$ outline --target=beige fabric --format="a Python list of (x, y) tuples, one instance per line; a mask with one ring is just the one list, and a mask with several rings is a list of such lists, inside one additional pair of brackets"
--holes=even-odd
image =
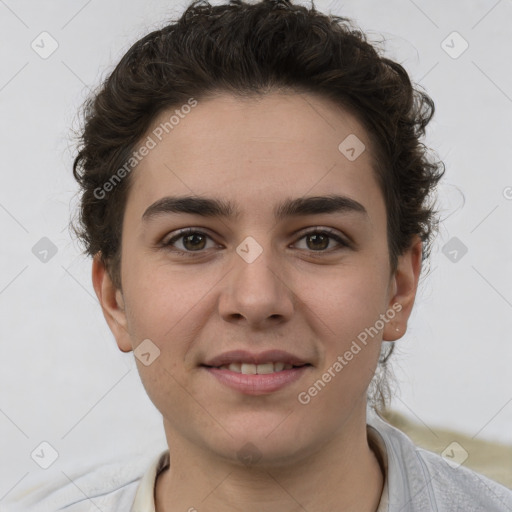
[(169, 450), (167, 449), (159, 454), (144, 474), (138, 485), (137, 492), (130, 512), (155, 512), (155, 488), (156, 478), (158, 474), (169, 466), (170, 459), (169, 456)]
[(459, 443), (468, 453), (468, 457), (463, 465), (496, 481), (512, 489), (512, 446), (473, 438), (455, 431), (425, 426), (393, 411), (388, 411), (382, 415), (387, 421), (410, 437), (415, 444), (420, 447), (441, 455), (447, 446), (454, 441)]

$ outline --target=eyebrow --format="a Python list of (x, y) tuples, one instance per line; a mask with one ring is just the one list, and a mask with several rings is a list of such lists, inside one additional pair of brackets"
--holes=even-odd
[[(224, 218), (235, 219), (239, 217), (241, 213), (234, 203), (218, 199), (193, 196), (167, 196), (158, 200), (147, 208), (142, 216), (142, 220), (146, 222), (155, 217), (175, 213), (193, 214), (213, 218)], [(353, 212), (368, 216), (367, 211), (362, 204), (346, 196), (334, 195), (327, 196), (315, 196), (287, 199), (274, 208), (274, 216), (276, 220), (282, 220), (286, 218), (311, 215)]]

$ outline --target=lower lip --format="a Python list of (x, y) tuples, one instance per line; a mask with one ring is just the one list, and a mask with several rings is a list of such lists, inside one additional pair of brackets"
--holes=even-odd
[(262, 374), (248, 375), (231, 371), (227, 369), (222, 369), (211, 367), (202, 367), (222, 383), (235, 390), (248, 395), (261, 395), (271, 393), (277, 391), (298, 380), (311, 366), (303, 366), (268, 374)]

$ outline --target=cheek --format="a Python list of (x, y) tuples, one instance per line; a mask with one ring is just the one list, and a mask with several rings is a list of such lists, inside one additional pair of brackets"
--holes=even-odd
[(307, 308), (316, 314), (325, 332), (330, 333), (330, 337), (337, 337), (341, 334), (341, 339), (346, 341), (361, 330), (374, 324), (386, 307), (388, 300), (388, 282), (387, 268), (379, 261), (374, 265), (364, 264), (352, 265), (338, 268), (329, 273), (310, 275), (304, 274), (300, 279), (299, 291), (301, 300), (306, 304)]
[(154, 338), (158, 345), (158, 339), (163, 343), (166, 338), (173, 337), (173, 332), (182, 332), (186, 327), (190, 328), (190, 317), (199, 318), (198, 312), (201, 307), (201, 302), (206, 299), (205, 293), (213, 288), (217, 280), (211, 273), (204, 273), (198, 278), (197, 269), (194, 273), (191, 265), (188, 269), (177, 269), (163, 263), (151, 263), (150, 258), (131, 258), (126, 267), (131, 269), (125, 277), (125, 289), (130, 315), (131, 335), (135, 337), (143, 337)]
[[(366, 397), (368, 386), (374, 375), (380, 353), (382, 334), (380, 315), (386, 312), (385, 285), (376, 274), (372, 275), (373, 279), (365, 279), (354, 270), (350, 279), (331, 281), (331, 287), (337, 287), (328, 293), (313, 288), (308, 300), (314, 313), (309, 321), (311, 326), (314, 317), (319, 330), (317, 334), (321, 344), (322, 356), (319, 369), (314, 378), (301, 390), (303, 394), (298, 398), (301, 404), (308, 402), (308, 409), (314, 416), (321, 415), (327, 421), (328, 417), (334, 428), (339, 418), (335, 411), (342, 415)], [(329, 410), (328, 416), (324, 415)]]

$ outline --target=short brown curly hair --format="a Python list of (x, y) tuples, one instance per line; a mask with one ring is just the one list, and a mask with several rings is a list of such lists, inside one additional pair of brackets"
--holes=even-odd
[[(240, 97), (250, 97), (278, 90), (314, 93), (332, 101), (353, 113), (369, 133), (374, 150), (375, 169), (386, 205), (389, 253), (392, 270), (396, 268), (398, 258), (411, 244), (416, 234), (423, 240), (423, 259), (428, 257), (437, 219), (429, 198), (444, 173), (444, 164), (429, 159), (428, 150), (420, 141), (434, 113), (434, 104), (430, 97), (412, 84), (406, 71), (400, 64), (385, 57), (348, 18), (322, 14), (312, 4), (311, 8), (292, 4), (290, 0), (263, 0), (252, 4), (239, 0), (215, 6), (201, 0), (192, 2), (178, 20), (148, 34), (133, 45), (96, 92), (84, 104), (84, 126), (80, 136), (80, 148), (73, 165), (73, 173), (81, 188), (81, 200), (78, 223), (73, 229), (85, 246), (85, 252), (92, 256), (99, 253), (115, 285), (121, 289), (121, 237), (126, 198), (131, 182), (129, 175), (112, 187), (107, 196), (97, 193), (127, 161), (158, 115), (165, 110), (186, 104), (192, 96), (198, 101), (219, 92), (227, 92)], [(384, 365), (390, 354), (389, 350), (380, 360)]]

